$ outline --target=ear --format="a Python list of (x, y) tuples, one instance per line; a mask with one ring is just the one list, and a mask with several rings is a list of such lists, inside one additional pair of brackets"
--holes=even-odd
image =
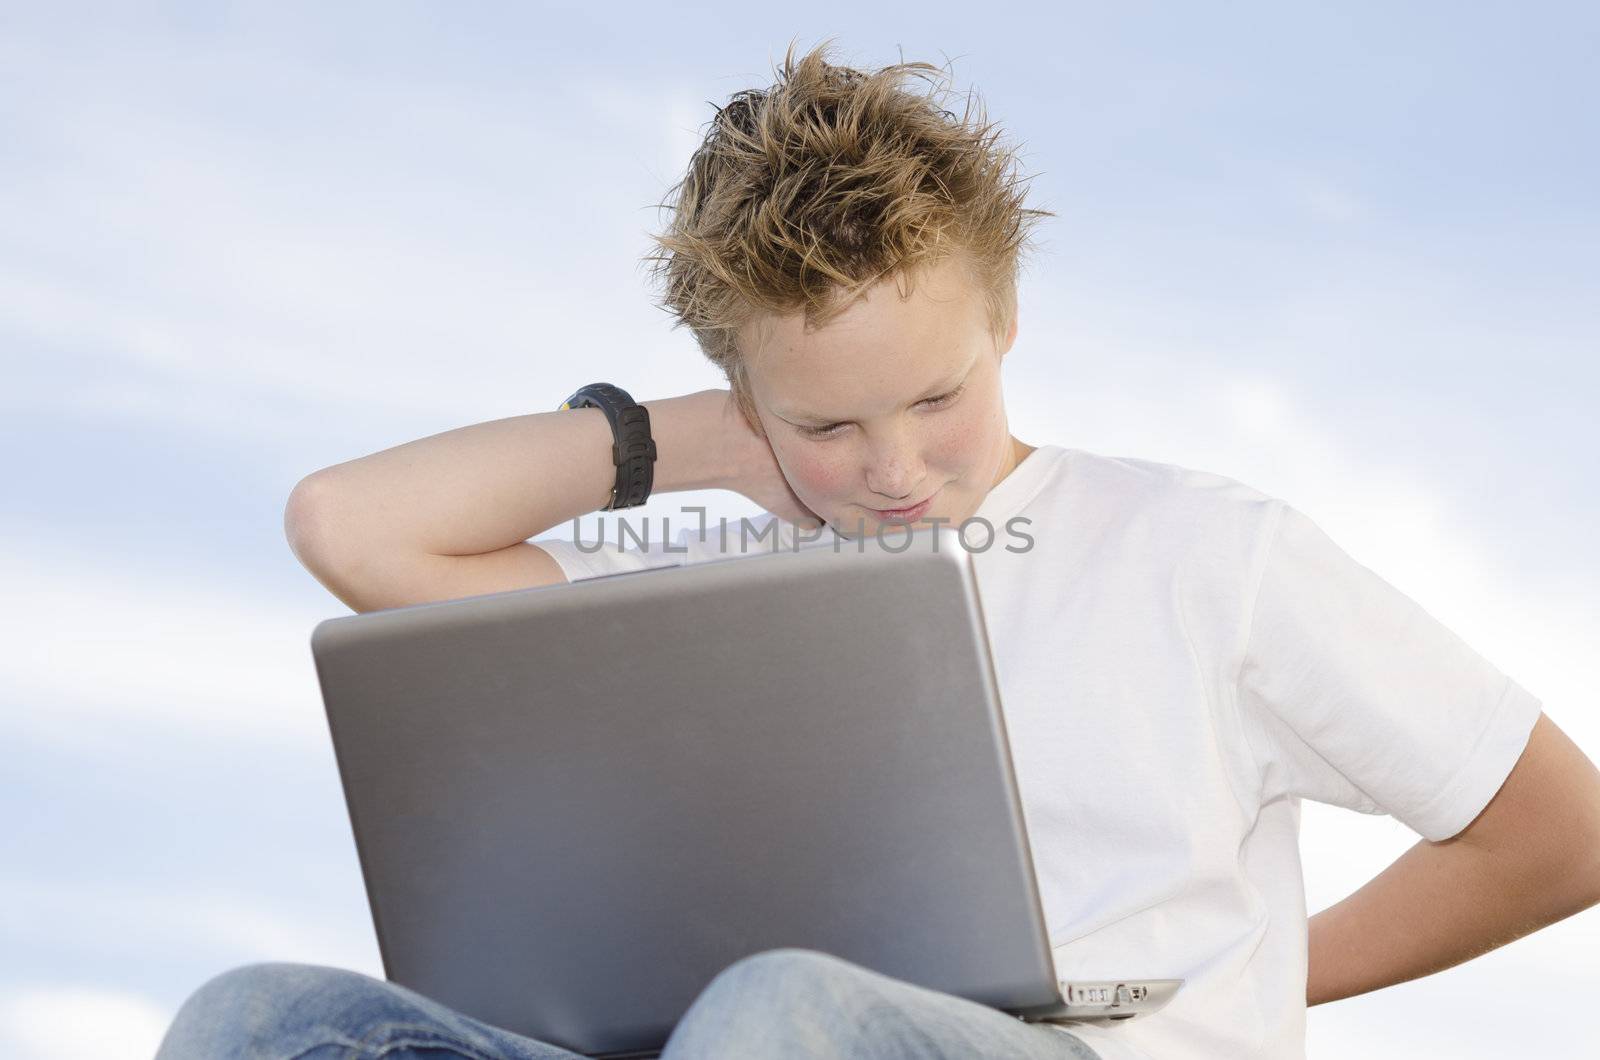
[(1018, 333), (1018, 316), (1013, 312), (1013, 318), (1010, 325), (1008, 334), (1003, 344), (999, 350), (1000, 357), (1003, 358), (1013, 345)]

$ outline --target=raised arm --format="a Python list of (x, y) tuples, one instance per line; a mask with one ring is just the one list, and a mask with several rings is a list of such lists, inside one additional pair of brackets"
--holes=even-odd
[[(332, 594), (358, 612), (563, 582), (563, 571), (547, 553), (526, 540), (606, 505), (614, 478), (611, 429), (601, 409), (585, 408), (533, 413), (454, 429), (320, 470), (303, 479), (289, 496), (284, 518), (286, 535), (296, 557)], [(750, 461), (749, 430), (725, 390), (714, 389), (642, 403), (648, 411), (657, 450), (652, 492), (740, 487)]]

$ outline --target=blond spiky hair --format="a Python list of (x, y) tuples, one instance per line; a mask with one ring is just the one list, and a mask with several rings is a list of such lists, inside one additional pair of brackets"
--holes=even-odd
[(893, 273), (907, 297), (914, 274), (955, 254), (984, 294), (991, 331), (1002, 344), (1016, 314), (1016, 283), (1031, 226), (1051, 211), (1023, 208), (1013, 149), (1004, 146), (979, 101), (974, 124), (972, 93), (961, 121), (937, 105), (934, 93), (917, 96), (899, 87), (906, 74), (931, 79), (942, 69), (923, 62), (898, 63), (869, 73), (826, 62), (831, 39), (796, 61), (792, 41), (773, 87), (738, 91), (717, 112), (684, 177), (658, 206), (674, 211), (666, 232), (650, 237), (660, 249), (644, 258), (666, 291), (659, 305), (676, 318), (673, 327), (688, 325), (705, 355), (724, 373), (742, 412), (757, 424), (737, 335), (755, 317), (803, 311), (806, 328), (821, 328), (873, 285)]

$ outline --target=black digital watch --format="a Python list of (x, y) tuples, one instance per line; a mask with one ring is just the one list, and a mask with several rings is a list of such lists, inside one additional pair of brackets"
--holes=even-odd
[(610, 511), (643, 505), (650, 495), (653, 483), (653, 467), (657, 454), (655, 443), (651, 436), (648, 409), (633, 400), (627, 392), (609, 383), (599, 382), (581, 387), (559, 406), (560, 410), (597, 407), (605, 413), (613, 433), (613, 462), (617, 470), (611, 501), (600, 510)]

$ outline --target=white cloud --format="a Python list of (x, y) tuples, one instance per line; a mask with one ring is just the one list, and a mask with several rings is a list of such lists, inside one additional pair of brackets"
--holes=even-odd
[(54, 742), (92, 738), (92, 718), (139, 719), (215, 733), (221, 738), (255, 741), (266, 738), (310, 747), (328, 738), (308, 639), (318, 620), (347, 612), (340, 604), (321, 609), (290, 607), (274, 600), (253, 600), (234, 585), (181, 568), (161, 570), (119, 562), (111, 546), (80, 553), (56, 545), (43, 529), (24, 534), (14, 521), (0, 535), (0, 580), (8, 591), (0, 628), (7, 650), (0, 654), (0, 684), (15, 722)]
[(170, 1016), (152, 1001), (133, 993), (81, 985), (37, 985), (0, 995), (0, 1053), (13, 1060), (146, 1060), (154, 1054), (170, 1022)]
[(1332, 221), (1343, 222), (1359, 219), (1367, 213), (1367, 207), (1360, 197), (1322, 177), (1311, 176), (1304, 179), (1297, 189), (1304, 204), (1313, 215)]
[[(183, 423), (215, 435), (279, 435), (298, 430), (282, 405), (467, 419), (519, 388), (500, 383), (549, 372), (551, 350), (589, 350), (606, 343), (644, 370), (651, 349), (667, 345), (638, 268), (647, 199), (666, 189), (625, 161), (646, 162), (662, 177), (682, 167), (692, 108), (685, 94), (594, 82), (563, 85), (560, 101), (501, 96), (458, 83), (447, 87), (345, 77), (246, 49), (200, 53), (156, 37), (139, 49), (138, 93), (111, 95), (94, 84), (60, 84), (14, 118), (33, 167), (12, 175), (24, 190), (0, 207), (0, 235), (13, 251), (0, 267), (0, 312), (14, 350), (89, 354), (98, 370), (67, 385), (30, 385), (30, 372), (17, 372), (1, 403), (76, 410), (141, 422)], [(224, 63), (231, 83), (273, 83), (284, 106), (328, 109), (286, 141), (246, 123), (229, 123), (179, 89)], [(571, 106), (588, 106), (616, 129), (578, 163), (593, 168), (592, 179), (547, 165), (548, 143), (564, 140), (555, 117)], [(15, 49), (4, 62), (16, 76), (55, 85), (50, 47), (40, 42), (38, 56)], [(138, 267), (107, 281), (103, 261), (137, 259)], [(102, 56), (107, 78), (130, 60), (119, 52)], [(617, 313), (619, 288), (637, 293), (632, 313)], [(560, 224), (581, 226), (581, 240), (558, 234)], [(359, 144), (340, 129), (360, 128)], [(42, 362), (35, 379), (53, 378)]]
[[(259, 960), (282, 960), (351, 968), (383, 976), (372, 924), (362, 909), (351, 910), (343, 903), (293, 911), (278, 907), (270, 897), (201, 887), (186, 888), (174, 878), (163, 882), (160, 890), (146, 890), (119, 881), (109, 884), (64, 879), (45, 880), (20, 876), (13, 865), (10, 875), (0, 877), (0, 935), (19, 943), (105, 955), (142, 952), (175, 955), (214, 954), (217, 972), (234, 965)], [(344, 881), (343, 896), (361, 902), (359, 878)], [(138, 968), (127, 968), (129, 978), (138, 975)]]
[(1231, 414), (1235, 425), (1248, 434), (1270, 437), (1284, 429), (1289, 411), (1289, 399), (1283, 386), (1273, 381), (1262, 379), (1251, 379), (1225, 382), (1221, 386), (1223, 404)]
[(620, 144), (642, 145), (645, 151), (621, 151), (645, 166), (649, 179), (660, 183), (663, 196), (670, 185), (680, 179), (692, 153), (701, 141), (700, 125), (714, 117), (711, 106), (697, 100), (682, 86), (638, 83), (612, 78), (586, 78), (568, 83), (566, 95), (610, 128), (602, 129)]

